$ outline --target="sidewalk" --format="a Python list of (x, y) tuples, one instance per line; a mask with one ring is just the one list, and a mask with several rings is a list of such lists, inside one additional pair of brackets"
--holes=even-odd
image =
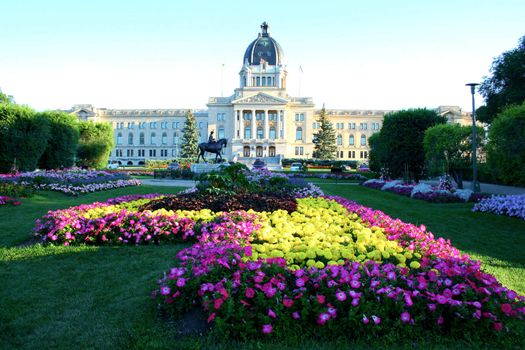
[[(525, 194), (525, 188), (519, 187), (508, 186), (491, 184), (485, 183), (480, 183), (480, 188), (482, 193), (486, 193), (500, 195), (510, 195)], [(470, 181), (464, 181), (463, 183), (464, 189), (472, 189), (472, 185)], [(421, 181), (427, 183), (434, 185), (438, 185), (438, 181)]]
[(196, 185), (196, 181), (191, 180), (187, 180), (159, 179), (141, 179), (139, 180), (142, 184), (146, 185), (161, 186), (183, 187), (192, 187)]

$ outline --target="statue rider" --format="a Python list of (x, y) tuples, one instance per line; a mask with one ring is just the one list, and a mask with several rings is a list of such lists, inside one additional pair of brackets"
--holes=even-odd
[(216, 140), (215, 139), (213, 135), (214, 134), (214, 130), (213, 129), (210, 133), (208, 141), (209, 144), (215, 143)]

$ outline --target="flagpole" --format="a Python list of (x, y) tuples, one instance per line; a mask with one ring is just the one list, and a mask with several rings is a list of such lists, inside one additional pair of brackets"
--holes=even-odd
[(301, 90), (302, 76), (303, 70), (301, 64), (299, 67), (299, 82), (298, 93), (298, 97), (302, 96), (301, 95)]

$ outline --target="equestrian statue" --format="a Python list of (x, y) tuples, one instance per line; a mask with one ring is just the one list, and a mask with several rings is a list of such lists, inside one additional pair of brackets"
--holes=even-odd
[(216, 141), (215, 140), (213, 135), (215, 131), (211, 130), (209, 137), (208, 142), (203, 142), (198, 145), (199, 149), (199, 153), (198, 157), (197, 162), (198, 163), (201, 157), (205, 162), (205, 158), (204, 156), (205, 152), (211, 153), (215, 153), (216, 155), (215, 161), (217, 162), (218, 158), (222, 159), (221, 153), (223, 148), (227, 147), (227, 139), (223, 138)]

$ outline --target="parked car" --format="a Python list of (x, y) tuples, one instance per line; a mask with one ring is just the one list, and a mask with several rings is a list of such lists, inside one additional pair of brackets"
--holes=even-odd
[(113, 163), (108, 164), (107, 169), (115, 170), (119, 168), (119, 164), (117, 162), (113, 162)]
[(295, 163), (291, 163), (290, 167), (290, 171), (302, 171), (303, 169), (303, 167), (302, 163), (298, 162), (293, 162)]
[(170, 163), (167, 167), (168, 170), (179, 170), (180, 168), (180, 166), (178, 162), (176, 161), (174, 161)]

